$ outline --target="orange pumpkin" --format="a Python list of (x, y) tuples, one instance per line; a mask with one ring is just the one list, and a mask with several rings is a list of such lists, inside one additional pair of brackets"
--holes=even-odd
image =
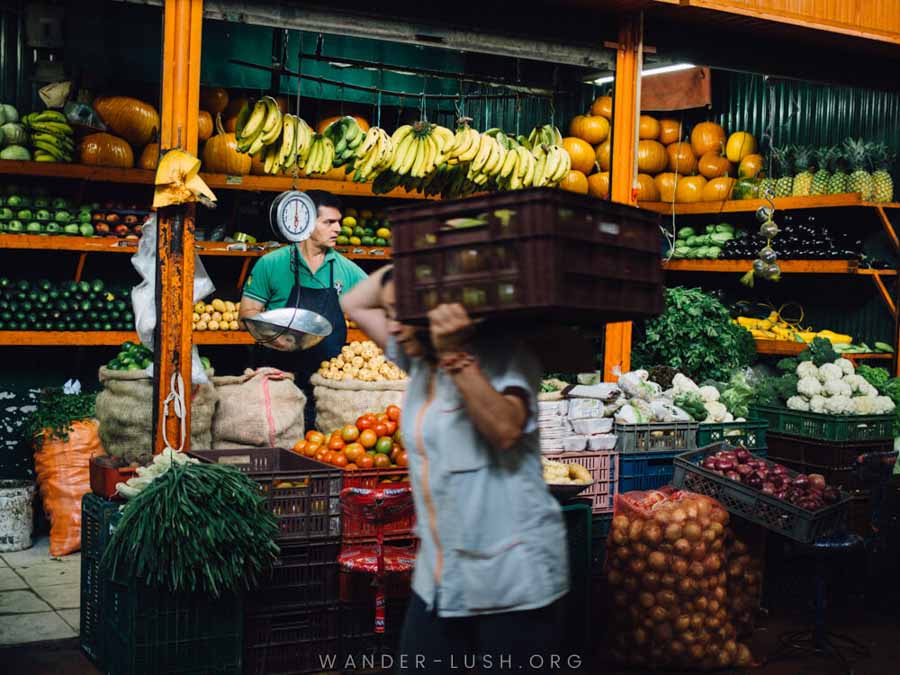
[(763, 170), (764, 158), (759, 154), (749, 154), (741, 159), (738, 168), (738, 178), (755, 178)]
[(574, 118), (570, 127), (570, 136), (580, 138), (592, 145), (598, 144), (604, 141), (609, 136), (610, 126), (608, 121), (605, 117), (594, 115), (579, 115)]
[(152, 105), (131, 97), (119, 96), (97, 98), (92, 105), (109, 130), (114, 134), (123, 138), (137, 148), (141, 148), (154, 139), (160, 130), (160, 118), (158, 113)]
[(657, 119), (649, 115), (641, 115), (639, 119), (639, 139), (658, 139), (660, 132), (660, 125)]
[(756, 153), (757, 145), (755, 138), (750, 133), (741, 131), (730, 134), (726, 146), (725, 153), (729, 160), (733, 162), (739, 162), (749, 155)]
[(692, 150), (691, 145), (684, 141), (680, 141), (670, 145), (666, 148), (669, 159), (668, 164), (668, 169), (681, 175), (691, 175), (697, 170), (697, 159)]
[(229, 102), (229, 97), (227, 92), (224, 88), (216, 87), (200, 87), (200, 107), (201, 109), (210, 111), (211, 115), (215, 115), (224, 112)]
[(641, 172), (637, 176), (637, 202), (654, 202), (660, 200), (660, 192), (652, 176)]
[(159, 159), (159, 143), (150, 143), (145, 146), (138, 161), (138, 168), (142, 169), (156, 171)]
[(601, 171), (609, 171), (611, 163), (611, 139), (608, 139), (596, 147), (595, 157), (597, 165), (598, 164)]
[(345, 167), (334, 167), (324, 174), (320, 176), (321, 178), (334, 181), (344, 181), (349, 179), (349, 177), (345, 170)]
[[(317, 133), (322, 134), (329, 125), (343, 118), (343, 116), (333, 116), (321, 120), (317, 126)], [(359, 116), (351, 115), (363, 132), (368, 132), (370, 126), (367, 120)]]
[(675, 181), (676, 177), (674, 173), (670, 172), (663, 172), (654, 177), (654, 181), (658, 190), (660, 197), (660, 201), (672, 203), (675, 198)]
[(107, 133), (95, 133), (85, 137), (79, 145), (79, 162), (84, 164), (122, 168), (134, 168), (134, 157), (132, 148), (126, 140)]
[(210, 112), (201, 109), (198, 116), (198, 138), (199, 142), (203, 142), (210, 138), (213, 132), (213, 120)]
[(638, 142), (637, 156), (638, 170), (643, 173), (656, 174), (666, 169), (668, 162), (668, 156), (665, 148), (662, 144), (655, 140), (645, 139)]
[(563, 146), (570, 156), (571, 162), (571, 169), (578, 171), (586, 175), (590, 174), (594, 167), (596, 156), (593, 148), (585, 141), (579, 138), (571, 137), (567, 137), (563, 139)]
[(708, 181), (702, 176), (679, 176), (675, 186), (675, 201), (678, 203), (692, 203), (701, 201), (703, 196), (703, 191)]
[(610, 189), (610, 173), (607, 171), (600, 171), (587, 177), (589, 192), (592, 196), (603, 199), (608, 198)]
[(264, 169), (264, 163), (265, 149), (251, 156), (251, 162), (250, 175), (267, 175)]
[(699, 173), (708, 179), (712, 179), (730, 174), (733, 168), (731, 162), (717, 151), (710, 151), (701, 156), (698, 162), (698, 169)]
[(598, 115), (604, 117), (609, 120), (612, 120), (612, 96), (599, 96), (593, 103), (591, 107), (591, 115)]
[(238, 152), (236, 138), (234, 132), (224, 132), (221, 116), (217, 116), (216, 124), (217, 134), (211, 137), (204, 145), (202, 156), (203, 169), (208, 172), (232, 175), (246, 175), (250, 173), (252, 161), (248, 154)]
[(658, 140), (664, 145), (668, 145), (677, 141), (681, 138), (682, 132), (682, 124), (677, 120), (668, 118), (659, 119), (660, 131)]
[(588, 194), (589, 190), (589, 185), (587, 176), (582, 172), (575, 170), (570, 170), (566, 176), (562, 180), (559, 184), (559, 188), (566, 191), (582, 194)]
[(708, 202), (729, 200), (735, 183), (735, 179), (727, 176), (721, 176), (708, 181), (702, 189), (701, 199)]
[(725, 131), (719, 124), (707, 121), (695, 125), (691, 133), (691, 146), (695, 155), (699, 157), (711, 151), (724, 152), (725, 138)]
[(242, 96), (230, 100), (225, 110), (222, 114), (223, 123), (225, 132), (234, 133), (236, 128), (237, 119), (241, 111), (244, 106), (252, 106), (251, 100), (247, 96)]

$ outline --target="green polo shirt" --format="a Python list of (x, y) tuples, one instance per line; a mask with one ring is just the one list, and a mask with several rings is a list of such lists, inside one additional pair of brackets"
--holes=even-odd
[[(291, 267), (291, 246), (285, 246), (261, 257), (255, 264), (244, 286), (243, 295), (249, 298), (265, 304), (267, 309), (275, 309), (285, 307), (291, 290), (296, 280)], [(314, 275), (302, 255), (298, 256), (300, 267), (300, 283), (302, 287), (316, 289), (327, 289), (333, 272), (334, 285), (340, 296), (367, 277), (366, 273), (355, 263), (332, 249), (327, 252), (323, 263)]]

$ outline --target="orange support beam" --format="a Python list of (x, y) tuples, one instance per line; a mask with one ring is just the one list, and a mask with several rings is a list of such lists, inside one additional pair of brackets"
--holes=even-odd
[[(157, 322), (155, 335), (154, 386), (155, 413), (153, 435), (155, 453), (161, 452), (168, 442), (171, 447), (189, 449), (190, 435), (191, 365), (192, 332), (191, 317), (193, 298), (195, 204), (160, 209), (158, 213)], [(166, 0), (164, 7), (164, 21), (160, 150), (180, 148), (193, 155), (197, 155), (200, 67), (203, 0)], [(183, 428), (187, 431), (182, 439), (182, 421), (176, 416), (175, 405), (166, 402), (171, 393), (183, 396)], [(178, 386), (178, 375), (182, 376), (182, 387)]]
[[(634, 187), (636, 175), (636, 157), (637, 133), (640, 109), (640, 89), (643, 43), (643, 14), (631, 14), (623, 17), (620, 26), (617, 53), (615, 84), (613, 103), (613, 131), (611, 169), (611, 199), (615, 202), (636, 205), (636, 195)], [(614, 380), (613, 370), (618, 367), (623, 372), (630, 369), (632, 327), (630, 322), (606, 324), (604, 347), (604, 380), (610, 381)]]

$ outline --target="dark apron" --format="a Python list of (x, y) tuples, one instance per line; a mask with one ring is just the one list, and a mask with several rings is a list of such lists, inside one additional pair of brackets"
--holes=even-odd
[(264, 347), (260, 347), (264, 352), (258, 353), (260, 365), (272, 366), (294, 374), (297, 386), (303, 390), (307, 398), (304, 418), (306, 429), (315, 429), (316, 414), (312, 388), (309, 383), (310, 377), (319, 370), (321, 363), (338, 355), (346, 342), (347, 334), (346, 322), (340, 306), (339, 295), (334, 286), (334, 263), (330, 261), (330, 276), (328, 288), (311, 288), (303, 287), (301, 293), (299, 253), (295, 244), (291, 252), (291, 267), (295, 274), (295, 283), (290, 292), (286, 306), (309, 310), (322, 316), (332, 324), (332, 333), (314, 347), (304, 351), (282, 352)]

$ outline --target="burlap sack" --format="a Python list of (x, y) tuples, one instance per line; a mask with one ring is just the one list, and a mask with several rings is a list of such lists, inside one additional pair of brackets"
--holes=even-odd
[(213, 420), (212, 431), (214, 449), (229, 449), (239, 447), (291, 447), (304, 436), (304, 407), (306, 403), (306, 396), (294, 383), (294, 376), (274, 368), (262, 368), (255, 370), (247, 369), (243, 375), (217, 377), (213, 379), (219, 398), (219, 403)]
[(369, 412), (376, 413), (382, 412), (390, 405), (401, 405), (408, 380), (372, 382), (328, 380), (315, 373), (311, 378), (316, 405), (316, 426), (322, 432), (329, 433), (347, 424), (352, 424), (362, 415)]
[[(115, 371), (102, 366), (99, 372), (99, 379), (103, 387), (96, 400), (96, 417), (100, 425), (99, 432), (101, 443), (108, 454), (117, 457), (122, 457), (129, 462), (147, 463), (152, 458), (153, 450), (152, 436), (153, 416), (153, 381), (142, 371)], [(198, 449), (210, 447), (212, 422), (217, 400), (216, 390), (212, 384), (196, 384), (191, 389), (191, 446)], [(207, 375), (212, 377), (213, 371), (208, 370)], [(174, 413), (170, 405), (170, 415)]]

